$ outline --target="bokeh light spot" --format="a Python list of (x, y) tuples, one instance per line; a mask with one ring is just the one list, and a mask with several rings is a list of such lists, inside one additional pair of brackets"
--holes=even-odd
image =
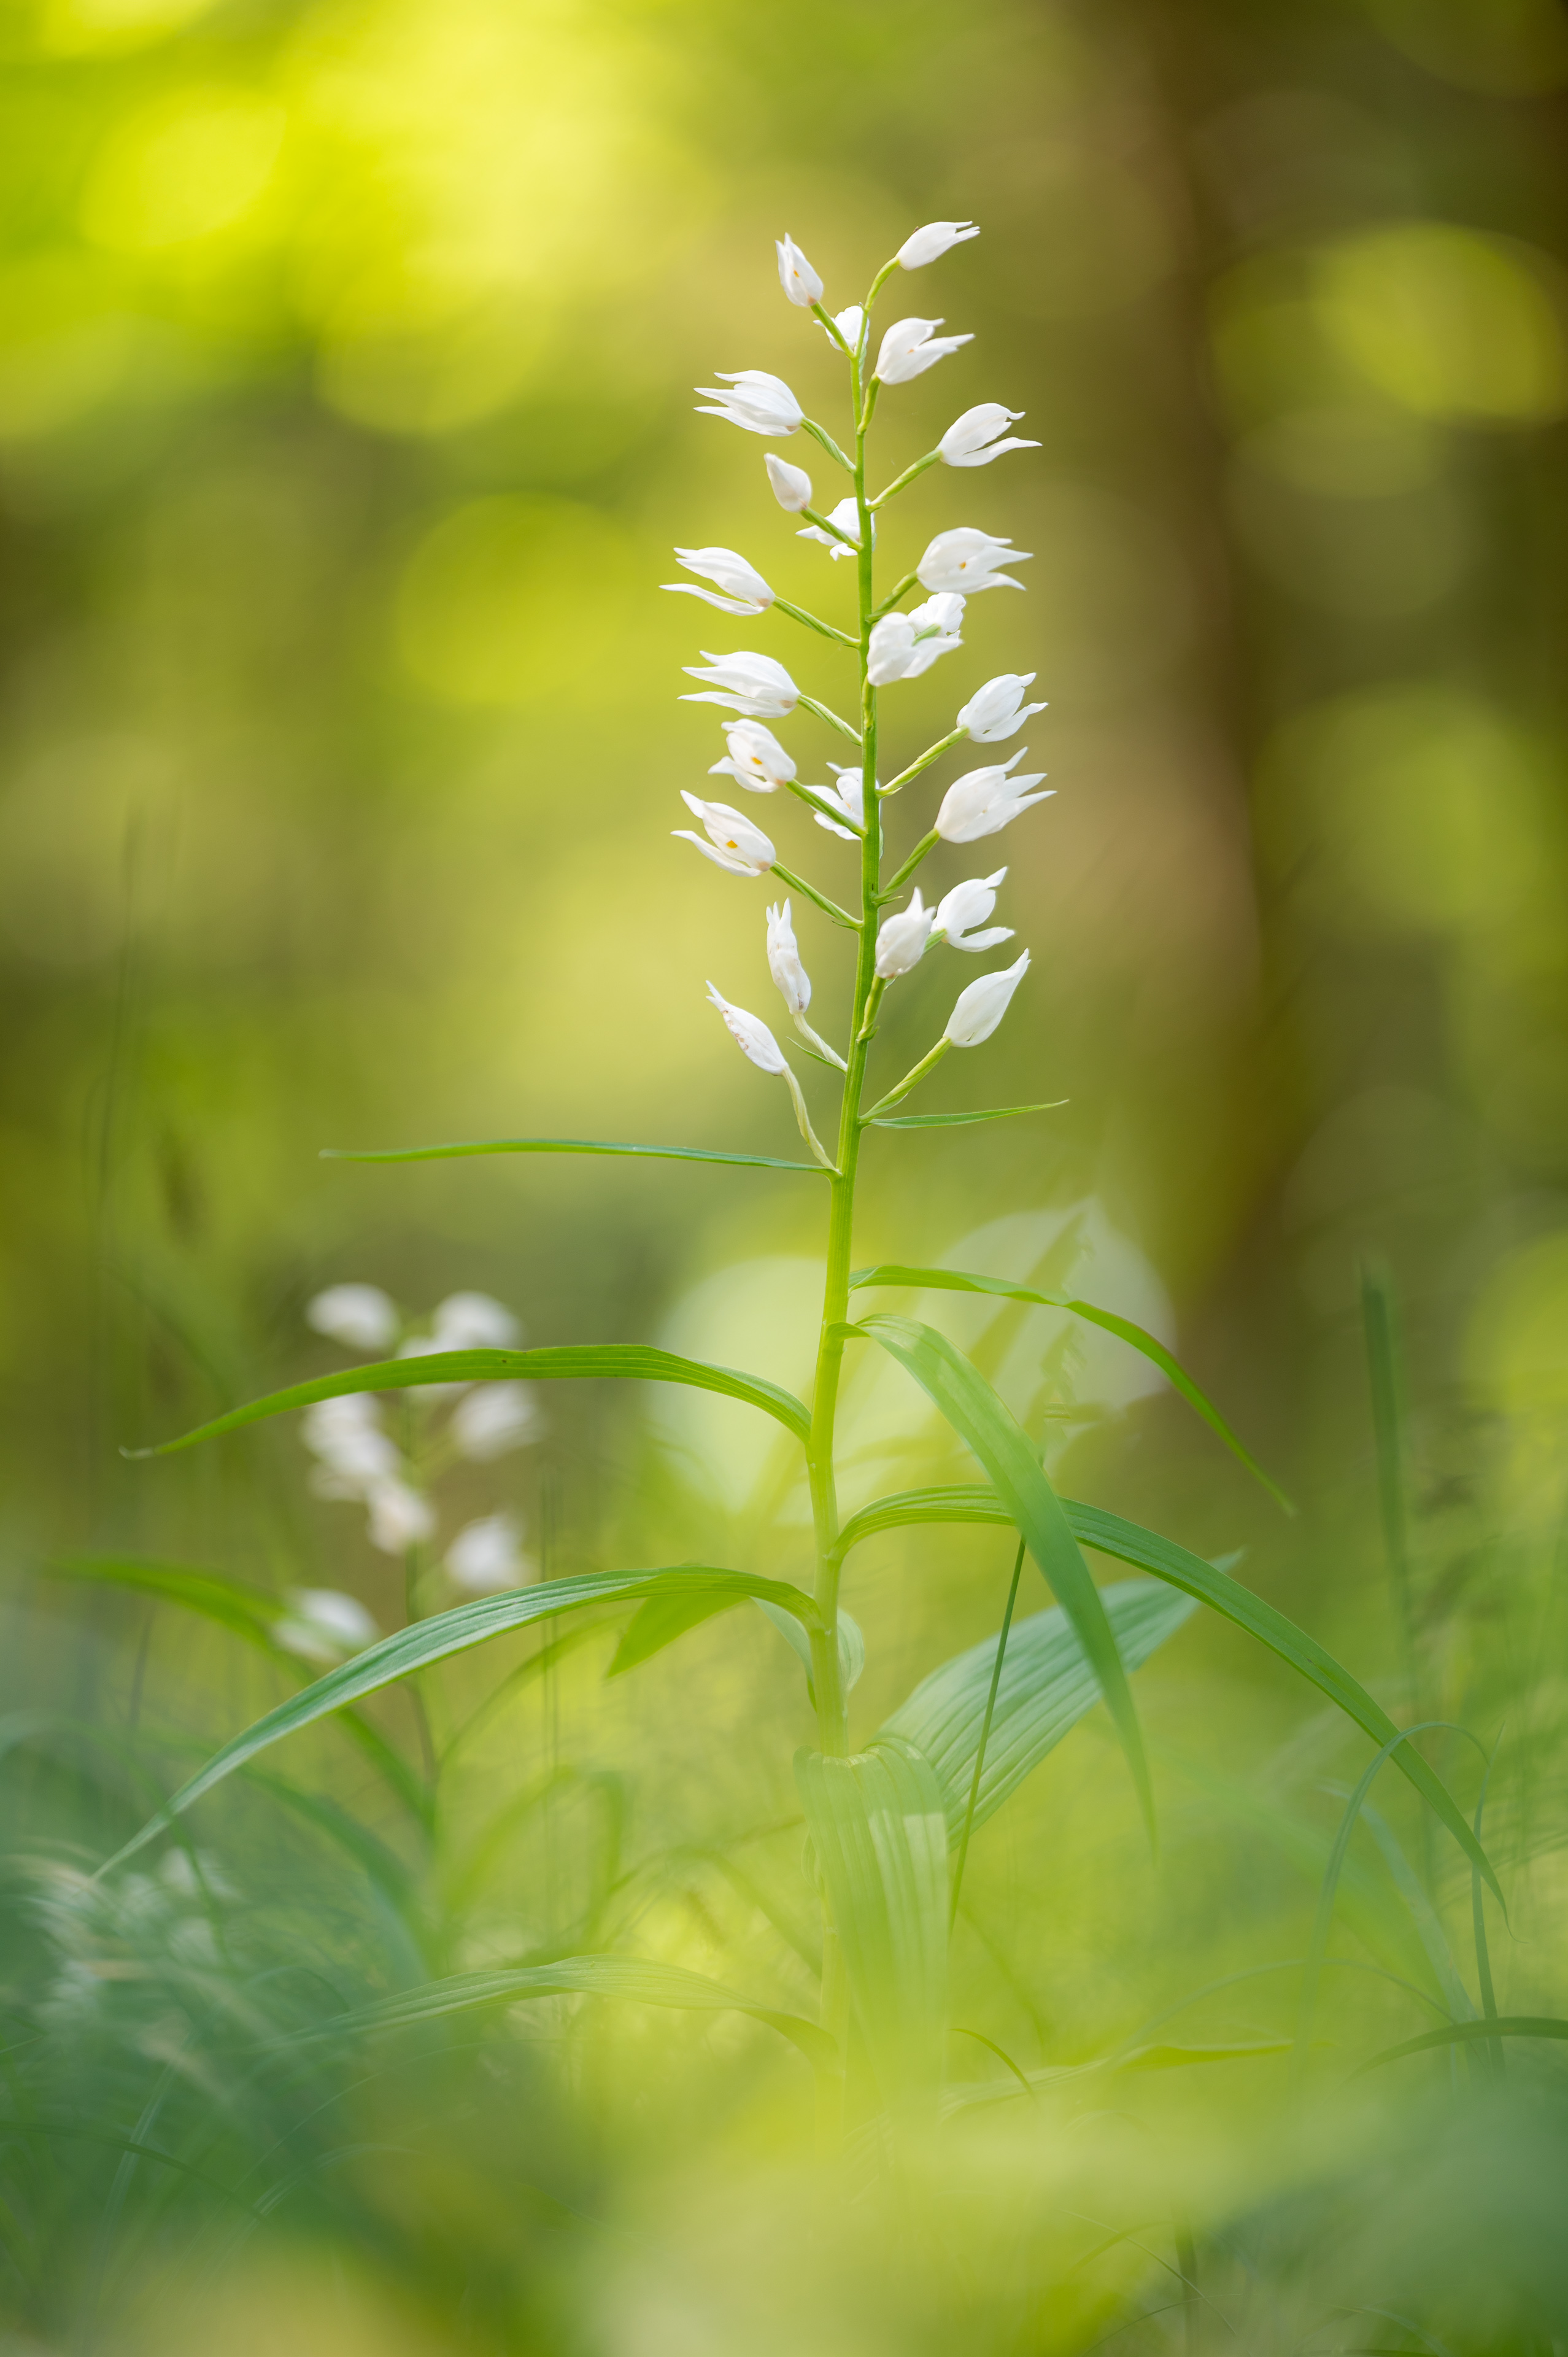
[(83, 199), (83, 227), (93, 242), (113, 251), (149, 252), (188, 243), (227, 231), (251, 211), (266, 189), (277, 165), (285, 129), (284, 110), (263, 96), (237, 88), (208, 86), (173, 91), (130, 117), (112, 135), (97, 160)]
[(1425, 223), (1379, 229), (1345, 241), (1323, 255), (1317, 295), (1327, 336), (1381, 391), (1422, 415), (1533, 424), (1568, 410), (1568, 355), (1559, 306), (1547, 281), (1547, 257), (1471, 231)]
[(621, 532), (602, 514), (575, 502), (501, 495), (467, 502), (433, 526), (405, 566), (398, 596), (397, 624), (401, 654), (413, 676), (435, 694), (456, 703), (502, 705), (523, 703), (602, 667), (628, 586), (629, 551)]

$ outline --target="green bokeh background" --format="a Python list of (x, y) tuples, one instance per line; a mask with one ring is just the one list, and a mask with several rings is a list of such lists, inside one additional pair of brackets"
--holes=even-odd
[[(1028, 732), (1057, 797), (993, 846), (1032, 971), (997, 1039), (949, 1060), (931, 1106), (1067, 1099), (1048, 1115), (978, 1133), (881, 1141), (867, 1157), (865, 1255), (919, 1262), (998, 1220), (997, 1269), (1023, 1278), (1078, 1216), (1092, 1247), (1078, 1282), (1179, 1339), (1183, 1354), (1304, 1511), (1292, 1525), (1165, 1394), (1133, 1394), (1099, 1355), (999, 1329), (1020, 1404), (1056, 1419), (1055, 1464), (1078, 1495), (1101, 1498), (1207, 1552), (1247, 1547), (1246, 1577), (1327, 1638), (1402, 1714), (1412, 1698), (1391, 1606), (1375, 1501), (1359, 1272), (1387, 1267), (1410, 1366), (1417, 1685), (1489, 1739), (1521, 1693), (1555, 1692), (1544, 1635), (1568, 1404), (1568, 933), (1563, 930), (1568, 27), (1552, 0), (813, 1), (789, 9), (612, 0), (39, 0), (5, 15), (0, 91), (0, 1545), (19, 1679), (117, 1711), (133, 1674), (177, 1725), (206, 1737), (258, 1693), (212, 1647), (158, 1639), (137, 1610), (85, 1611), (34, 1576), (60, 1549), (131, 1547), (265, 1584), (344, 1587), (396, 1620), (395, 1574), (329, 1504), (288, 1429), (149, 1469), (119, 1454), (272, 1386), (337, 1363), (302, 1308), (322, 1285), (370, 1280), (415, 1309), (478, 1286), (514, 1305), (534, 1341), (683, 1338), (798, 1382), (790, 1330), (822, 1202), (810, 1180), (515, 1160), (367, 1170), (317, 1150), (506, 1134), (796, 1150), (785, 1098), (733, 1052), (703, 986), (769, 1015), (761, 908), (669, 835), (721, 746), (711, 708), (674, 701), (697, 646), (762, 645), (831, 702), (843, 694), (831, 650), (660, 597), (673, 546), (744, 549), (782, 593), (839, 614), (845, 571), (791, 538), (762, 474), (764, 447), (693, 413), (718, 367), (781, 373), (837, 425), (839, 376), (822, 339), (779, 295), (770, 241), (792, 231), (836, 307), (919, 221), (973, 218), (983, 235), (914, 282), (897, 284), (974, 341), (882, 404), (888, 474), (972, 402), (1009, 404), (1043, 447), (987, 470), (934, 470), (887, 513), (889, 562), (972, 522), (1033, 550), (1026, 596), (971, 605), (965, 652), (883, 698), (906, 759), (992, 672), (1035, 669), (1050, 707)], [(544, 1569), (740, 1546), (788, 1574), (792, 1535), (765, 1535), (730, 1430), (584, 1393), (552, 1402), (550, 1439), (458, 1500), (512, 1498)], [(731, 1833), (759, 1797), (713, 1802), (730, 1739), (768, 1734), (786, 1787), (789, 1744), (804, 1738), (773, 1660), (693, 1641), (706, 1717), (660, 1670), (609, 1707), (586, 1677), (562, 1707), (596, 1757), (642, 1760), (639, 1808)], [(1172, 1994), (1145, 1920), (1096, 1869), (1137, 1844), (1108, 1746), (1055, 1765), (1048, 1817), (1073, 1929), (1037, 2024), (1119, 2032), (1124, 2006)], [(1175, 1749), (1332, 1819), (1314, 1781), (1334, 1749), (1240, 1641), (1196, 1631), (1148, 1677), (1154, 1723)], [(867, 1727), (936, 1659), (994, 1627), (1006, 1576), (978, 1542), (886, 1543), (848, 1595), (874, 1647)], [(1208, 1786), (1198, 1865), (1164, 1889), (1161, 1936), (1219, 1975), (1310, 1910), (1310, 1881), (1237, 1861), (1244, 1809)], [(1546, 2009), (1560, 1916), (1553, 1850), (1520, 1919), (1515, 2009)], [(1047, 1941), (1030, 1838), (989, 1868), (1004, 1939)], [(890, 1001), (887, 1082), (945, 1016), (952, 963)], [(846, 858), (794, 805), (778, 816), (781, 856), (831, 889)], [(796, 910), (832, 1037), (845, 962), (825, 922)], [(785, 730), (804, 775), (839, 748), (804, 716)]]

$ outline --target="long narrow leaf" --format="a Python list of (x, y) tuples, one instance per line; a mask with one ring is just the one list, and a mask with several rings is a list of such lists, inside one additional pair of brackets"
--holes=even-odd
[(855, 2014), (884, 2100), (890, 2104), (938, 2085), (941, 2072), (947, 1974), (947, 1836), (943, 1796), (934, 1770), (917, 1748), (891, 1737), (865, 1752), (842, 1759), (803, 1749), (795, 1759), (797, 1780), (841, 1947)]
[(944, 1335), (914, 1320), (877, 1314), (862, 1321), (862, 1330), (878, 1341), (913, 1376), (982, 1462), (1039, 1568), (1076, 1629), (1096, 1674), (1123, 1747), (1152, 1839), (1155, 1828), (1153, 1792), (1136, 1709), (1101, 1598), (1058, 1498), (1025, 1431), (994, 1390)]
[(549, 1964), (455, 1975), (325, 2022), (308, 2035), (311, 2039), (408, 2029), (462, 2012), (505, 2006), (545, 1996), (580, 1994), (689, 2010), (740, 2011), (769, 2026), (797, 2046), (816, 2067), (830, 2067), (837, 2061), (832, 2040), (822, 2028), (795, 2015), (768, 2007), (686, 1969), (660, 1963), (588, 1954), (558, 1960)]
[(514, 1629), (588, 1604), (668, 1593), (723, 1592), (766, 1598), (813, 1625), (821, 1625), (811, 1599), (791, 1586), (726, 1569), (700, 1566), (682, 1566), (655, 1570), (581, 1575), (484, 1598), (407, 1627), (328, 1674), (261, 1718), (222, 1748), (102, 1870), (119, 1864), (164, 1830), (169, 1823), (232, 1772), (272, 1744), (435, 1663)]
[[(1100, 1698), (1100, 1684), (1071, 1621), (1059, 1605), (1014, 1622), (1004, 1654), (973, 1817), (976, 1826), (994, 1813)], [(964, 1820), (997, 1653), (996, 1639), (989, 1637), (928, 1675), (886, 1723), (881, 1734), (903, 1737), (929, 1758), (943, 1788), (950, 1838), (957, 1836)], [(1151, 1579), (1122, 1581), (1100, 1592), (1125, 1669), (1133, 1671), (1191, 1616), (1194, 1602)]]
[(321, 1157), (362, 1162), (391, 1163), (507, 1154), (583, 1155), (690, 1161), (725, 1166), (823, 1174), (821, 1166), (813, 1162), (702, 1149), (614, 1142), (565, 1139), (514, 1138), (481, 1141), (442, 1143), (432, 1146), (394, 1149), (323, 1149)]
[(964, 1125), (1027, 1114), (1058, 1108), (1068, 1101), (1061, 1100), (1042, 1103), (959, 1112), (896, 1116), (875, 1116), (865, 1125), (894, 1130), (919, 1130)]
[(124, 1453), (137, 1458), (166, 1455), (271, 1416), (336, 1396), (439, 1383), (512, 1379), (550, 1380), (613, 1378), (671, 1383), (735, 1397), (770, 1415), (804, 1440), (810, 1433), (810, 1413), (796, 1396), (768, 1381), (643, 1345), (554, 1346), (523, 1351), (488, 1349), (443, 1352), (371, 1363), (288, 1387), (234, 1409), (171, 1441)]
[(1568, 2020), (1547, 2017), (1493, 2017), (1447, 2024), (1379, 2052), (1358, 2069), (1355, 2077), (1416, 2052), (1456, 2045), (1482, 2043), (1499, 2036), (1568, 2041)]
[(972, 1293), (1064, 1309), (1113, 1334), (1149, 1359), (1286, 1512), (1295, 1512), (1291, 1501), (1241, 1443), (1221, 1414), (1162, 1342), (1135, 1323), (1058, 1289), (1039, 1290), (971, 1273), (886, 1264), (854, 1274), (851, 1288), (911, 1287)]
[(989, 1485), (950, 1485), (895, 1493), (875, 1501), (854, 1514), (842, 1528), (833, 1550), (841, 1559), (864, 1540), (882, 1531), (926, 1523), (978, 1523), (1012, 1526), (1013, 1517)]

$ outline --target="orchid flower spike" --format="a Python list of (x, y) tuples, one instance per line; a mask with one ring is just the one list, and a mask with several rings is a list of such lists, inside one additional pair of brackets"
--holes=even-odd
[(1041, 447), (1037, 441), (1011, 436), (997, 441), (1006, 425), (1023, 416), (996, 403), (978, 404), (963, 413), (943, 435), (937, 447), (941, 461), (949, 466), (972, 468), (986, 465), (1007, 451)]
[(858, 840), (864, 829), (864, 775), (860, 765), (842, 765), (830, 762), (826, 765), (833, 771), (837, 781), (834, 787), (814, 790), (841, 811), (853, 823), (842, 826), (820, 812), (816, 815), (816, 824), (843, 840)]
[(943, 1035), (950, 1046), (968, 1048), (979, 1045), (991, 1037), (998, 1026), (1017, 986), (1029, 968), (1030, 957), (1026, 949), (1010, 968), (979, 977), (960, 994)]
[(767, 914), (767, 954), (770, 973), (801, 1038), (841, 1070), (846, 1069), (843, 1060), (826, 1044), (804, 1019), (811, 997), (811, 985), (801, 962), (792, 925), (790, 901), (786, 899), (780, 906), (769, 906)]
[(940, 258), (957, 245), (980, 234), (978, 227), (971, 222), (939, 221), (927, 224), (916, 231), (901, 246), (896, 258), (899, 265), (907, 271), (921, 268)]
[(907, 909), (885, 920), (877, 935), (875, 971), (885, 981), (902, 975), (918, 964), (925, 950), (935, 922), (935, 912), (923, 906), (918, 887)]
[(716, 584), (721, 595), (694, 584), (660, 585), (668, 591), (696, 596), (724, 612), (738, 616), (754, 616), (765, 610), (773, 603), (774, 592), (754, 567), (736, 552), (724, 548), (678, 549), (674, 552), (683, 568)]
[(971, 929), (984, 926), (995, 904), (997, 890), (1007, 872), (1005, 866), (986, 878), (971, 878), (951, 888), (938, 905), (933, 924), (933, 937), (941, 937), (949, 947), (970, 952), (981, 952), (1014, 936), (1013, 928), (987, 927), (981, 931)]
[(366, 1284), (348, 1283), (331, 1286), (315, 1296), (306, 1307), (306, 1321), (317, 1332), (350, 1348), (371, 1351), (382, 1351), (395, 1341), (401, 1324), (398, 1310), (389, 1296), (379, 1287)]
[(971, 594), (999, 586), (1024, 587), (993, 568), (1002, 564), (1026, 561), (1033, 554), (1015, 549), (1008, 539), (995, 537), (975, 528), (960, 527), (940, 533), (929, 545), (917, 570), (917, 577), (928, 590)]
[(717, 371), (722, 384), (731, 389), (696, 388), (708, 401), (696, 414), (714, 414), (764, 436), (785, 437), (798, 431), (803, 414), (789, 387), (781, 379), (762, 371), (749, 370), (736, 372)]
[[(852, 548), (818, 525), (810, 525), (800, 530), (796, 535), (817, 542), (827, 547), (832, 559), (854, 557), (860, 545), (859, 513), (855, 498), (848, 495), (831, 511), (828, 521), (854, 544)], [(872, 518), (872, 541), (875, 547), (876, 537), (876, 523)]]
[(789, 300), (797, 307), (808, 308), (821, 301), (823, 290), (822, 281), (790, 236), (787, 232), (783, 239), (775, 242), (780, 283)]
[(811, 478), (806, 470), (785, 461), (776, 454), (768, 453), (765, 455), (765, 465), (770, 486), (779, 503), (786, 511), (800, 512), (811, 504), (812, 497)]
[(671, 830), (674, 838), (691, 841), (703, 856), (731, 874), (754, 877), (772, 868), (776, 855), (772, 842), (743, 814), (722, 803), (703, 801), (682, 790), (682, 799), (702, 824), (710, 839), (707, 843), (691, 830)]
[(1016, 733), (1028, 717), (1047, 707), (1045, 703), (1023, 705), (1022, 694), (1037, 674), (1002, 674), (986, 683), (959, 711), (955, 725), (977, 742), (999, 742)]
[(936, 362), (974, 339), (970, 333), (950, 338), (934, 337), (933, 332), (943, 321), (909, 318), (896, 323), (886, 330), (880, 346), (875, 376), (886, 385), (910, 382)]
[(1009, 774), (1027, 748), (1016, 751), (1007, 763), (977, 769), (960, 777), (948, 789), (938, 813), (935, 832), (943, 839), (955, 844), (977, 840), (1000, 831), (1024, 811), (1055, 792), (1030, 793), (1027, 790), (1039, 784), (1046, 772), (1014, 778)]
[(795, 706), (800, 692), (783, 665), (764, 654), (747, 650), (723, 656), (703, 650), (708, 668), (683, 666), (686, 674), (713, 683), (708, 693), (684, 694), (680, 700), (710, 703), (727, 707), (745, 716), (768, 718), (786, 716)]
[(757, 1017), (725, 1000), (710, 980), (707, 985), (709, 999), (719, 1012), (730, 1034), (748, 1060), (765, 1072), (784, 1078), (789, 1087), (801, 1135), (824, 1168), (834, 1168), (813, 1132), (800, 1084), (769, 1028)]
[(756, 792), (771, 793), (796, 778), (796, 763), (762, 722), (755, 720), (736, 720), (725, 728), (728, 757), (711, 765), (708, 774), (728, 774), (744, 788)]

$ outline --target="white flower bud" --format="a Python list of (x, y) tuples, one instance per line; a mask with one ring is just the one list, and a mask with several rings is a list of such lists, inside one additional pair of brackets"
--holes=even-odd
[(954, 1047), (972, 1047), (983, 1043), (994, 1032), (1030, 963), (1029, 952), (1026, 950), (1010, 968), (979, 977), (960, 994), (943, 1036)]
[(864, 774), (860, 765), (842, 765), (830, 762), (827, 766), (834, 772), (836, 783), (833, 787), (814, 789), (853, 822), (853, 826), (843, 826), (820, 813), (816, 813), (816, 824), (843, 840), (856, 840), (856, 831), (864, 826)]
[(1022, 748), (1005, 764), (987, 766), (961, 775), (948, 788), (936, 820), (936, 832), (945, 840), (955, 843), (972, 841), (1000, 831), (1025, 810), (1051, 796), (1053, 789), (1043, 794), (1031, 794), (1026, 790), (1039, 783), (1047, 772), (1015, 778), (1009, 773), (1027, 749)]
[[(857, 553), (860, 543), (860, 524), (858, 506), (854, 496), (846, 496), (831, 511), (828, 520), (854, 544), (852, 548), (817, 524), (800, 528), (797, 536), (815, 541), (827, 547), (832, 559), (853, 558)], [(876, 538), (875, 519), (872, 518), (872, 541), (875, 548)]]
[(1039, 442), (1015, 437), (995, 440), (1007, 425), (1019, 419), (1025, 413), (1014, 413), (998, 404), (982, 404), (964, 412), (943, 435), (937, 448), (942, 462), (952, 467), (976, 467), (984, 465), (1011, 450), (1040, 447)]
[(311, 1483), (317, 1494), (342, 1499), (361, 1497), (376, 1482), (395, 1477), (402, 1463), (396, 1448), (380, 1424), (377, 1403), (372, 1395), (358, 1394), (316, 1402), (302, 1418), (302, 1437), (321, 1469)]
[(986, 878), (971, 878), (953, 888), (937, 906), (932, 932), (944, 937), (948, 947), (970, 952), (982, 952), (1013, 937), (1013, 928), (990, 927), (979, 931), (972, 930), (984, 925), (995, 904), (997, 889), (1007, 873), (1005, 866)]
[(1047, 707), (1044, 703), (1023, 705), (1022, 694), (1037, 674), (1001, 674), (983, 684), (956, 716), (956, 725), (978, 742), (1001, 741), (1017, 732), (1029, 716)]
[(710, 1002), (716, 1007), (732, 1037), (746, 1057), (760, 1070), (772, 1075), (784, 1074), (788, 1068), (773, 1034), (760, 1019), (726, 1001), (709, 980), (707, 986)]
[(764, 436), (784, 437), (793, 434), (800, 426), (802, 413), (795, 397), (785, 382), (765, 371), (751, 370), (735, 372), (718, 371), (722, 383), (730, 389), (694, 388), (707, 397), (707, 404), (699, 408), (697, 414), (714, 414)]
[(770, 906), (767, 912), (767, 954), (770, 974), (791, 1016), (803, 1016), (810, 1006), (812, 986), (800, 961), (797, 942), (792, 929), (790, 902), (788, 899), (779, 906)]
[(730, 708), (744, 716), (767, 718), (786, 716), (797, 704), (800, 692), (785, 668), (775, 660), (757, 651), (744, 651), (720, 657), (703, 649), (707, 667), (683, 666), (686, 674), (713, 683), (708, 693), (685, 694), (680, 700), (711, 703)]
[(459, 1531), (446, 1553), (443, 1565), (454, 1585), (471, 1596), (493, 1593), (523, 1585), (532, 1577), (533, 1566), (521, 1550), (521, 1528), (514, 1516), (504, 1511), (471, 1523)]
[(532, 1386), (517, 1381), (485, 1382), (469, 1389), (453, 1411), (447, 1428), (452, 1443), (466, 1458), (485, 1463), (540, 1437), (543, 1426)]
[(787, 232), (783, 240), (775, 242), (779, 277), (784, 292), (791, 303), (806, 308), (821, 301), (823, 290), (822, 279)]
[(682, 790), (682, 799), (703, 825), (710, 840), (706, 843), (690, 830), (671, 830), (674, 838), (691, 842), (708, 858), (730, 873), (754, 877), (771, 868), (777, 855), (770, 840), (746, 817), (729, 806), (702, 800)]
[(440, 1350), (506, 1349), (513, 1347), (521, 1340), (521, 1323), (510, 1309), (486, 1294), (467, 1290), (446, 1297), (434, 1311), (432, 1341)]
[(729, 757), (711, 765), (708, 774), (728, 774), (748, 791), (771, 793), (796, 778), (796, 764), (765, 725), (756, 720), (737, 720), (725, 729)]
[(888, 980), (908, 973), (920, 961), (934, 923), (934, 912), (923, 907), (919, 891), (917, 887), (908, 909), (885, 920), (876, 941), (875, 973), (882, 979)]
[(684, 568), (717, 584), (721, 595), (693, 584), (661, 585), (664, 590), (698, 597), (721, 610), (737, 616), (754, 616), (773, 604), (774, 591), (750, 564), (733, 550), (714, 547), (698, 549), (676, 549), (674, 553)]
[(291, 1612), (273, 1624), (274, 1641), (297, 1657), (315, 1665), (328, 1667), (374, 1643), (380, 1633), (376, 1621), (360, 1600), (342, 1592), (322, 1589), (288, 1590)]
[(428, 1501), (401, 1480), (392, 1480), (376, 1483), (367, 1493), (366, 1501), (370, 1511), (369, 1536), (372, 1544), (383, 1553), (399, 1555), (433, 1535), (436, 1520)]
[(777, 454), (768, 453), (765, 457), (765, 464), (770, 485), (778, 502), (786, 511), (798, 512), (811, 505), (812, 498), (811, 479), (806, 470), (783, 460)]
[(348, 1283), (331, 1286), (315, 1296), (306, 1308), (306, 1320), (315, 1330), (350, 1348), (367, 1351), (381, 1351), (395, 1340), (401, 1321), (395, 1305), (382, 1289), (367, 1284)]
[(901, 267), (908, 271), (924, 267), (944, 255), (958, 244), (981, 234), (977, 226), (969, 222), (940, 221), (924, 225), (911, 235), (899, 249), (897, 259)]
[(1033, 553), (1015, 550), (1007, 538), (997, 538), (975, 528), (958, 527), (940, 533), (928, 545), (916, 576), (928, 590), (959, 592), (969, 596), (996, 586), (1024, 587), (993, 569), (1002, 563), (1027, 561)]
[(885, 385), (908, 382), (973, 339), (970, 333), (950, 338), (935, 338), (933, 332), (943, 321), (909, 318), (896, 323), (886, 331), (879, 351), (875, 374)]
[(858, 354), (865, 333), (866, 315), (862, 306), (853, 305), (834, 316), (833, 324), (852, 354)]

